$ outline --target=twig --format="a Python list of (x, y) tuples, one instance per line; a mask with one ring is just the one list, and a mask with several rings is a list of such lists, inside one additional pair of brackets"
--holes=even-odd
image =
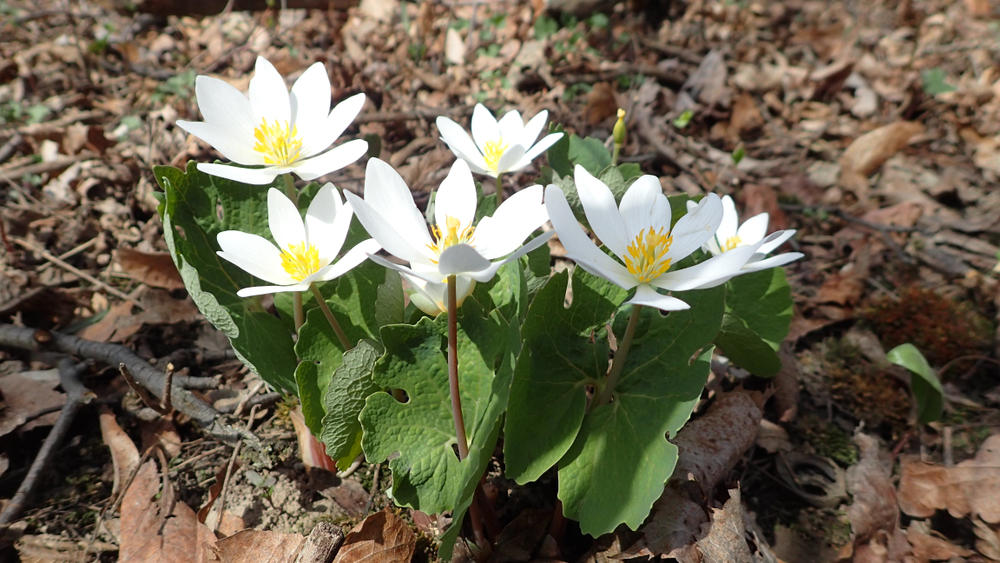
[[(93, 237), (66, 252), (59, 255), (58, 258), (65, 261), (67, 259), (89, 248), (97, 243), (100, 237)], [(47, 262), (36, 269), (36, 273), (40, 273), (52, 267), (55, 264), (51, 262)]]
[(242, 412), (250, 398), (256, 395), (259, 391), (266, 383), (262, 380), (261, 380), (247, 393), (243, 397), (236, 406), (233, 412), (234, 416), (240, 416)]
[(132, 377), (128, 369), (124, 363), (119, 363), (119, 372), (128, 385), (139, 397), (144, 404), (161, 415), (166, 415), (172, 412), (171, 397), (171, 384), (173, 377), (173, 370), (167, 370), (163, 390), (163, 398), (162, 402), (151, 397), (148, 391), (141, 387)]
[(370, 512), (376, 494), (378, 490), (379, 481), (380, 477), (380, 472), (381, 464), (376, 464), (374, 468), (373, 479), (372, 485), (370, 491), (369, 498), (366, 504), (365, 509), (365, 514), (368, 514)]
[(66, 168), (76, 162), (95, 158), (95, 155), (88, 153), (80, 153), (80, 154), (69, 156), (61, 156), (49, 161), (38, 162), (22, 166), (15, 166), (5, 169), (0, 169), (0, 180), (18, 181), (25, 175), (42, 174)]
[(140, 309), (145, 309), (137, 300), (121, 291), (69, 264), (45, 250), (19, 238), (12, 238), (13, 242), (24, 248), (41, 256), (47, 260), (77, 276), (98, 286), (102, 289), (111, 294), (136, 306)]
[(56, 451), (58, 446), (66, 436), (79, 409), (94, 396), (79, 380), (79, 375), (86, 367), (86, 363), (74, 364), (71, 359), (65, 358), (59, 362), (60, 383), (67, 395), (66, 402), (56, 423), (47, 436), (20, 486), (0, 515), (0, 527), (11, 523), (23, 510), (40, 477)]
[(23, 140), (23, 136), (19, 133), (15, 132), (13, 136), (8, 139), (0, 148), (0, 163), (4, 162), (12, 155)]
[[(164, 376), (161, 372), (127, 348), (118, 344), (89, 341), (74, 336), (0, 323), (0, 345), (14, 347), (33, 351), (50, 350), (96, 360), (115, 366), (123, 363), (138, 383), (162, 399)], [(209, 434), (221, 440), (229, 442), (244, 438), (255, 444), (259, 442), (254, 435), (240, 428), (234, 428), (222, 422), (218, 411), (176, 383), (172, 388), (171, 405), (179, 412), (206, 427)]]
[(364, 455), (359, 455), (352, 463), (348, 468), (343, 471), (339, 471), (335, 474), (339, 479), (344, 479), (354, 474), (360, 467), (364, 461)]

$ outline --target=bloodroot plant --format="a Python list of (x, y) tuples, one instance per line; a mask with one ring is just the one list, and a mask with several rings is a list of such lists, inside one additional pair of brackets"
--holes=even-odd
[[(663, 194), (661, 180), (617, 160), (625, 139), (624, 112), (619, 112), (612, 154), (600, 140), (559, 133), (541, 134), (549, 115), (544, 110), (526, 123), (514, 108), (498, 120), (481, 104), (472, 111), (472, 135), (448, 118), (437, 119), (438, 134), (457, 156), (426, 212), (420, 212), (400, 175), (385, 161), (369, 159), (361, 196), (312, 181), (358, 160), (365, 151), (365, 141), (350, 140), (330, 149), (361, 109), (365, 98), (360, 94), (331, 107), (330, 84), (321, 63), (307, 68), (289, 90), (268, 61), (259, 57), (248, 95), (207, 76), (197, 78), (198, 105), (206, 121), (178, 124), (215, 147), (231, 163), (189, 163), (186, 169), (155, 167), (166, 242), (191, 297), (208, 320), (228, 337), (238, 357), (273, 388), (299, 399), (306, 425), (343, 469), (361, 455), (371, 463), (388, 462), (393, 476), (388, 494), (395, 503), (430, 513), (450, 513), (452, 522), (440, 539), (440, 556), (447, 560), (467, 521), (476, 553), (487, 555), (495, 538), (485, 524), (498, 509), (478, 489), (501, 435), (506, 476), (524, 485), (554, 469), (558, 484), (556, 508), (595, 538), (624, 524), (635, 530), (649, 513), (676, 465), (677, 449), (669, 440), (686, 423), (703, 391), (715, 349), (758, 376), (773, 376), (781, 365), (775, 350), (788, 331), (792, 302), (781, 266), (802, 257), (797, 252), (766, 256), (792, 237), (791, 230), (767, 234), (767, 216), (753, 217), (740, 226), (732, 199), (709, 193), (699, 198)], [(505, 172), (527, 168), (542, 153), (549, 157), (537, 184), (516, 189), (506, 201), (484, 197), (472, 173), (499, 179)], [(546, 242), (556, 235), (576, 267), (554, 273)]]

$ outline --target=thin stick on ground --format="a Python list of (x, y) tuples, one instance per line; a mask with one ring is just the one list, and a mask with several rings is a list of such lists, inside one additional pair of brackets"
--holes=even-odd
[[(242, 442), (238, 442), (233, 446), (233, 451), (227, 466), (226, 472), (220, 492), (213, 509), (218, 508), (217, 513), (217, 518), (211, 527), (212, 532), (215, 533), (223, 518), (225, 498), (227, 494), (235, 464)], [(249, 432), (253, 424), (259, 406), (255, 405), (251, 408), (245, 430)]]
[(0, 527), (13, 522), (23, 510), (41, 476), (50, 462), (59, 445), (66, 436), (78, 411), (94, 395), (80, 382), (79, 375), (86, 367), (86, 363), (74, 364), (73, 360), (66, 358), (59, 362), (60, 383), (67, 394), (66, 402), (57, 421), (47, 436), (21, 484), (0, 515)]

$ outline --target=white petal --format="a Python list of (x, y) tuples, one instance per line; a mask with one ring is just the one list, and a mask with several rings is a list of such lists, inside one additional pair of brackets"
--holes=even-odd
[(650, 175), (644, 175), (634, 181), (623, 196), (619, 208), (620, 215), (626, 230), (627, 241), (630, 242), (645, 229), (651, 227), (655, 230), (663, 229), (664, 234), (670, 230), (671, 212), (669, 202), (663, 193), (658, 179)]
[(295, 127), (303, 142), (303, 155), (307, 157), (318, 153), (329, 147), (330, 142), (325, 142), (327, 137), (325, 124), (331, 101), (330, 84), (329, 78), (323, 64), (317, 61), (307, 69), (295, 82), (292, 87), (290, 96), (291, 110), (291, 122)]
[(392, 254), (411, 261), (430, 252), (426, 247), (432, 243), (424, 217), (416, 207), (411, 193), (400, 175), (387, 163), (374, 157), (368, 161), (365, 177), (364, 202), (379, 214), (388, 228), (405, 241), (403, 248), (393, 244), (401, 253), (399, 253), (377, 234), (362, 220), (360, 208), (352, 203), (356, 213), (370, 233)]
[(690, 309), (689, 305), (683, 301), (674, 297), (660, 294), (647, 284), (637, 286), (635, 295), (630, 299), (626, 303), (653, 307), (665, 311), (672, 311)]
[[(403, 272), (403, 277), (407, 280), (411, 302), (425, 313), (431, 316), (435, 316), (440, 313), (447, 312), (447, 283), (430, 282)], [(466, 298), (475, 287), (476, 282), (470, 278), (463, 276), (456, 276), (456, 306), (460, 307)]]
[(241, 131), (206, 122), (197, 122), (178, 120), (177, 125), (189, 133), (201, 139), (213, 147), (226, 158), (240, 164), (249, 165), (264, 164), (260, 154), (253, 150), (252, 146), (253, 134), (252, 129)]
[(222, 231), (216, 237), (221, 250), (216, 254), (256, 277), (275, 284), (285, 284), (294, 283), (293, 279), (281, 266), (280, 252), (274, 244), (260, 236), (235, 230)]
[(239, 297), (248, 297), (267, 294), (285, 292), (303, 292), (309, 289), (309, 283), (294, 283), (290, 285), (262, 286), (258, 286), (242, 289), (236, 292)]
[(466, 244), (458, 244), (449, 247), (442, 251), (438, 259), (438, 268), (440, 273), (444, 276), (463, 274), (482, 271), (487, 269), (493, 264), (477, 252), (474, 247)]
[(720, 199), (714, 194), (709, 194), (698, 205), (693, 212), (687, 213), (678, 220), (671, 233), (673, 240), (667, 255), (674, 262), (682, 260), (701, 246), (716, 233), (721, 220), (723, 211)]
[(793, 229), (778, 231), (767, 236), (761, 243), (757, 252), (763, 254), (767, 254), (780, 246), (794, 235), (796, 231)]
[(580, 165), (576, 165), (574, 172), (575, 184), (582, 204), (591, 229), (602, 243), (618, 256), (624, 256), (627, 245), (627, 232), (613, 195), (608, 187), (601, 181), (593, 176), (584, 168)]
[(271, 63), (262, 57), (258, 56), (255, 67), (255, 72), (249, 84), (249, 99), (253, 114), (253, 123), (259, 125), (264, 119), (281, 123), (290, 124), (291, 113), (289, 93), (281, 76)]
[(466, 161), (476, 173), (486, 173), (486, 166), (484, 158), (472, 139), (462, 127), (452, 120), (440, 115), (436, 120), (436, 124), (441, 136), (441, 139), (457, 157)]
[(717, 230), (716, 235), (720, 242), (724, 242), (737, 234), (738, 226), (738, 216), (733, 199), (728, 195), (722, 197), (722, 219)]
[(485, 147), (487, 142), (497, 142), (500, 138), (500, 129), (496, 119), (490, 111), (480, 103), (477, 103), (474, 109), (471, 121), (471, 126), (472, 136), (480, 152), (484, 152)]
[(738, 247), (722, 254), (690, 267), (679, 270), (667, 272), (650, 283), (656, 287), (672, 291), (680, 291), (705, 288), (721, 284), (740, 273), (740, 269), (754, 253), (755, 246)]
[(241, 92), (223, 80), (203, 75), (196, 76), (195, 91), (199, 108), (206, 122), (217, 126), (224, 127), (235, 133), (247, 131), (252, 132), (255, 126), (248, 97)]
[[(790, 252), (776, 255), (772, 257), (755, 260), (752, 258), (748, 263), (743, 266), (741, 273), (748, 273), (785, 265), (789, 263), (804, 257), (804, 254), (797, 252)], [(758, 250), (758, 255), (763, 256)]]
[(367, 141), (356, 139), (337, 146), (326, 152), (295, 164), (293, 171), (302, 179), (308, 181), (333, 172), (353, 163), (368, 151)]
[(356, 216), (368, 233), (379, 242), (380, 246), (390, 253), (407, 261), (422, 260), (428, 251), (412, 247), (412, 239), (397, 231), (393, 223), (377, 212), (374, 207), (351, 192), (344, 192), (349, 204), (353, 209)]
[(197, 169), (204, 173), (251, 185), (265, 185), (270, 184), (279, 173), (279, 169), (273, 167), (257, 168), (245, 168), (223, 164), (211, 163), (197, 163)]
[(766, 234), (768, 222), (768, 213), (761, 213), (746, 220), (738, 229), (736, 234), (739, 238), (742, 244), (755, 244), (761, 241)]
[(327, 281), (340, 276), (360, 264), (372, 254), (379, 251), (381, 247), (375, 239), (366, 239), (352, 248), (339, 260), (323, 270), (318, 277), (323, 281)]
[(531, 160), (524, 160), (525, 152), (525, 148), (520, 145), (511, 145), (503, 153), (497, 164), (498, 173), (515, 171), (528, 165)]
[(475, 185), (469, 166), (464, 160), (459, 159), (454, 162), (448, 174), (437, 191), (434, 202), (435, 222), (442, 233), (447, 233), (447, 219), (450, 217), (458, 220), (460, 224), (458, 231), (460, 233), (474, 222), (477, 205), (477, 197)]
[(324, 148), (329, 146), (340, 137), (343, 133), (351, 124), (360, 112), (366, 101), (366, 97), (363, 93), (359, 93), (344, 100), (337, 104), (323, 121), (324, 125), (317, 144)]
[(271, 187), (268, 191), (268, 222), (271, 233), (279, 249), (283, 251), (292, 245), (298, 245), (306, 241), (306, 232), (302, 218), (295, 204), (279, 190)]
[[(522, 158), (528, 162), (533, 160), (538, 156), (549, 148), (559, 140), (563, 135), (563, 133), (554, 133), (547, 135), (529, 149)], [(520, 167), (528, 165), (526, 163)]]
[(328, 265), (339, 253), (347, 234), (353, 214), (352, 208), (348, 205), (344, 205), (339, 194), (331, 183), (327, 183), (319, 191), (313, 199), (307, 210), (304, 222), (307, 241), (317, 248), (321, 262)]
[(619, 263), (601, 251), (584, 232), (576, 220), (562, 191), (554, 185), (549, 185), (545, 191), (545, 204), (551, 221), (569, 257), (594, 274), (605, 278), (626, 289), (630, 289), (637, 285), (635, 278)]
[(520, 114), (517, 110), (510, 110), (498, 120), (498, 124), (500, 131), (500, 137), (504, 143), (509, 145), (520, 144), (526, 149), (530, 146), (530, 142), (526, 143), (522, 141), (524, 126), (524, 122)]
[[(547, 120), (548, 114), (548, 110), (542, 110), (528, 121), (523, 127), (520, 138), (516, 141), (523, 146), (532, 148), (539, 135), (544, 128)], [(556, 138), (551, 142), (554, 142), (563, 135), (560, 133), (556, 133)], [(540, 151), (535, 155), (540, 154)], [(546, 139), (551, 136), (550, 134)]]
[(483, 256), (491, 260), (505, 255), (517, 248), (526, 237), (540, 227), (548, 218), (548, 214), (542, 201), (543, 189), (539, 184), (519, 191), (504, 201), (492, 216), (482, 218), (475, 230), (474, 245)]
[(469, 273), (469, 277), (481, 282), (489, 281), (495, 274), (499, 268), (511, 261), (515, 260), (537, 248), (544, 244), (555, 235), (555, 231), (550, 231), (537, 237), (503, 259), (495, 262), (483, 270)]

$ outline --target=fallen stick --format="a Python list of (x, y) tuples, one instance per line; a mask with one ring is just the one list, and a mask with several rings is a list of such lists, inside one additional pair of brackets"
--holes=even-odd
[[(100, 361), (112, 366), (125, 365), (136, 381), (160, 399), (164, 399), (164, 387), (165, 375), (126, 347), (117, 344), (91, 341), (69, 335), (0, 323), (0, 345), (35, 351), (49, 350)], [(230, 426), (220, 420), (220, 413), (185, 389), (175, 378), (171, 391), (171, 404), (178, 411), (205, 427), (210, 435), (224, 441), (232, 441), (245, 438), (255, 445), (259, 441), (248, 431)]]

